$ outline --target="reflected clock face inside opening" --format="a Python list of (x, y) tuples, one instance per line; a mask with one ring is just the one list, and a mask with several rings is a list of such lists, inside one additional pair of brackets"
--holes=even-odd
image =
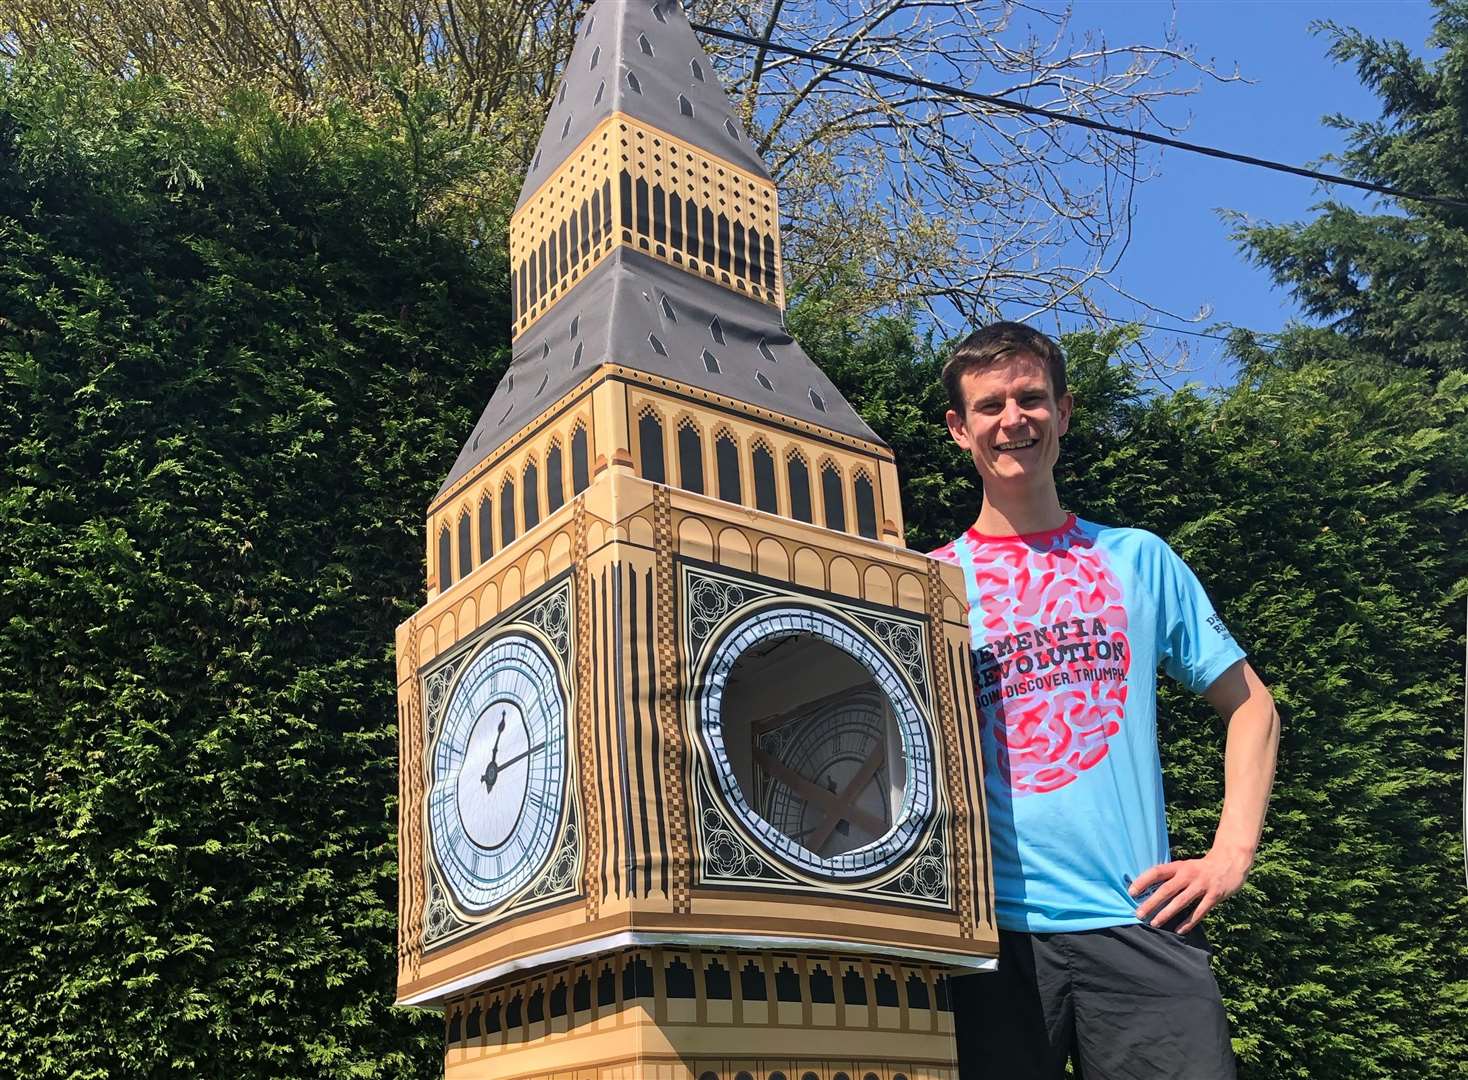
[(816, 608), (765, 608), (739, 622), (718, 642), (709, 664), (701, 701), (700, 732), (725, 801), (765, 848), (788, 865), (822, 877), (846, 879), (874, 875), (901, 861), (918, 840), (935, 809), (929, 727), (910, 688), (880, 647), (859, 630), (833, 614)]
[(564, 692), (548, 652), (531, 636), (512, 633), (495, 639), (472, 658), (450, 692), (441, 728), (431, 751), (428, 810), (431, 850), (443, 877), (459, 905), (470, 913), (482, 913), (510, 898), (532, 880), (549, 859), (558, 833), (566, 791), (566, 713)]

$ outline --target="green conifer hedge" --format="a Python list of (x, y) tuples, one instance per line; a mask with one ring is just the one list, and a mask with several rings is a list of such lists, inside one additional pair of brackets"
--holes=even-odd
[(490, 222), (431, 206), (474, 177), (481, 151), (431, 130), (428, 107), (408, 100), (401, 117), (373, 123), (345, 111), (305, 123), (246, 100), (229, 113), (200, 120), (166, 86), (86, 76), (58, 53), (6, 69), (0, 82), (0, 956), (0, 1075), (42, 1078), (432, 1076), (441, 1066), (441, 1030), (430, 1016), (391, 1009), (396, 905), (393, 629), (423, 597), (423, 510), (508, 358), (507, 258)]

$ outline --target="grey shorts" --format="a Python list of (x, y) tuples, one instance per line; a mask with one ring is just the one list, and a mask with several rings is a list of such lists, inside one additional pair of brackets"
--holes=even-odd
[(1210, 953), (1200, 927), (1186, 935), (1136, 924), (1070, 933), (1000, 932), (999, 972), (965, 976), (951, 982), (961, 1080), (1047, 1080), (1064, 1076), (1068, 1058), (1083, 1080), (1234, 1080), (1235, 1070), (1227, 1019), (1209, 961)]

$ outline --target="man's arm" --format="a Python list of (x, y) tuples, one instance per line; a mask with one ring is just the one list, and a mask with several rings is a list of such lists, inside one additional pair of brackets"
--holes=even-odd
[(1137, 908), (1137, 918), (1163, 927), (1192, 904), (1192, 911), (1178, 932), (1192, 930), (1217, 903), (1238, 891), (1250, 870), (1259, 843), (1273, 779), (1281, 725), (1271, 694), (1247, 662), (1241, 660), (1216, 679), (1203, 695), (1227, 722), (1225, 757), (1225, 798), (1212, 849), (1202, 858), (1169, 862), (1149, 869), (1136, 878), (1128, 890), (1136, 898), (1155, 885), (1157, 889)]

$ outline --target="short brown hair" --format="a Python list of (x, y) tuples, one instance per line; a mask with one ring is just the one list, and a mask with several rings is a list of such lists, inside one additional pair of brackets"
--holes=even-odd
[(962, 396), (961, 378), (969, 372), (986, 368), (1017, 354), (1030, 354), (1044, 363), (1052, 394), (1057, 401), (1067, 393), (1067, 386), (1064, 356), (1057, 344), (1042, 332), (1020, 323), (1003, 321), (991, 324), (972, 333), (959, 344), (943, 367), (941, 377), (952, 409), (962, 417), (966, 405)]

